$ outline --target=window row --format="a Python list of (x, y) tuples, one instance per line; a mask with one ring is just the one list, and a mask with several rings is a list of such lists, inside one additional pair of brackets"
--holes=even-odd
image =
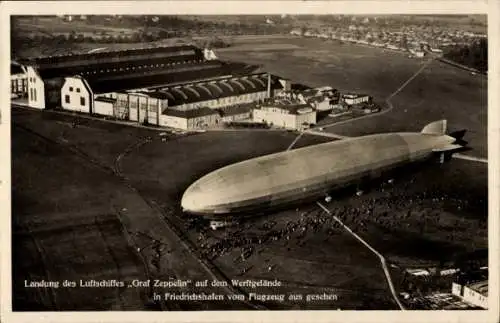
[[(72, 92), (74, 91), (74, 88), (73, 87), (69, 87), (69, 91)], [(80, 88), (77, 87), (76, 90), (77, 93), (80, 93)]]
[[(85, 107), (86, 103), (85, 97), (80, 97), (80, 105)], [(69, 95), (65, 95), (65, 103), (69, 104), (71, 103), (71, 99)]]
[(11, 90), (13, 93), (20, 92), (26, 92), (27, 90), (27, 80), (25, 79), (19, 79), (17, 80), (13, 80), (11, 83)]

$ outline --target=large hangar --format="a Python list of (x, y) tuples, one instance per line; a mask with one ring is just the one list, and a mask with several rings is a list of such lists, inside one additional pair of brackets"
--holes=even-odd
[(107, 93), (122, 90), (135, 89), (154, 86), (160, 86), (228, 75), (249, 73), (258, 67), (240, 63), (228, 63), (217, 60), (211, 51), (204, 51), (192, 45), (175, 46), (137, 49), (118, 51), (44, 57), (34, 59), (22, 60), (23, 64), (27, 66), (28, 92), (28, 106), (40, 109), (62, 107), (61, 90), (66, 77), (78, 76), (84, 78), (92, 87), (94, 94)]
[(257, 73), (258, 66), (235, 62), (220, 61), (211, 50), (205, 50), (189, 45), (139, 49), (122, 51), (93, 53), (39, 58), (27, 61), (28, 105), (40, 109), (58, 109), (99, 115), (146, 124), (159, 125), (187, 130), (214, 126), (220, 123), (251, 118), (253, 108), (252, 103), (259, 102), (271, 98), (290, 87), (290, 81), (265, 73)]
[(157, 89), (153, 92), (148, 93), (149, 97), (160, 99), (168, 106), (160, 118), (160, 125), (187, 130), (203, 127), (209, 127), (221, 123), (250, 118), (251, 112), (254, 106), (252, 102), (261, 102), (281, 92), (286, 85), (286, 81), (266, 73), (260, 73), (237, 77), (228, 77), (200, 82), (187, 83), (182, 85)]
[[(114, 92), (104, 91), (94, 90), (93, 84), (81, 77), (70, 77), (66, 78), (61, 92), (63, 109), (111, 116), (121, 119), (140, 122), (187, 130), (212, 126), (225, 122), (249, 118), (253, 102), (262, 101), (275, 95), (283, 89), (283, 80), (266, 73), (257, 73), (243, 76), (235, 76), (229, 75), (198, 81), (163, 87), (144, 88), (135, 90), (118, 90)], [(103, 102), (102, 98), (107, 98)]]

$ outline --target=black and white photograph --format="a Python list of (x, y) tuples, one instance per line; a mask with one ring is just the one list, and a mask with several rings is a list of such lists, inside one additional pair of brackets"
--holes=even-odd
[(10, 124), (10, 215), (10, 282), (12, 313), (55, 312), (191, 312), (238, 311), (251, 312), (388, 311), (473, 311), (478, 317), (496, 305), (489, 294), (489, 221), (490, 197), (488, 157), (496, 151), (488, 150), (489, 54), (489, 13), (342, 13), (333, 12), (266, 14), (240, 13), (224, 14), (149, 12), (114, 13), (111, 6), (105, 12), (4, 14), (10, 26), (10, 87), (10, 110), (2, 110), (2, 118)]

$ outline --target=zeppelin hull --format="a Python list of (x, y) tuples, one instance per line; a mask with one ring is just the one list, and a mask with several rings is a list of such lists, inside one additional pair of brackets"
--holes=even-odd
[(354, 184), (361, 183), (366, 180), (372, 180), (378, 178), (387, 172), (399, 169), (414, 162), (427, 160), (429, 156), (422, 156), (420, 159), (411, 161), (408, 159), (400, 162), (394, 163), (389, 166), (374, 169), (370, 169), (347, 176), (339, 178), (331, 178), (327, 180), (320, 179), (308, 181), (300, 184), (298, 188), (280, 191), (256, 198), (225, 204), (221, 204), (210, 208), (202, 209), (192, 213), (200, 215), (216, 217), (224, 214), (234, 216), (238, 215), (245, 216), (249, 216), (261, 213), (266, 211), (280, 209), (288, 206), (297, 205), (322, 199), (328, 195), (331, 196), (335, 191)]
[(430, 157), (433, 148), (441, 142), (433, 136), (424, 136), (420, 134), (383, 134), (338, 141), (260, 157), (225, 167), (203, 177), (188, 188), (183, 197), (182, 208), (192, 213), (210, 215), (223, 215), (258, 212), (264, 209), (281, 207), (285, 205), (313, 199), (324, 196), (333, 190), (367, 178), (377, 177), (382, 173)]

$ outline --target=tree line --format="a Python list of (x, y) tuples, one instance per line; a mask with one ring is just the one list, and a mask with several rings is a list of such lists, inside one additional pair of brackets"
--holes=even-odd
[[(150, 16), (124, 16), (120, 18), (111, 18), (105, 19), (101, 17), (90, 16), (86, 19), (88, 24), (97, 24), (112, 27), (122, 27), (130, 28), (131, 32), (98, 31), (92, 32), (85, 32), (73, 31), (66, 33), (53, 33), (47, 32), (36, 34), (27, 34), (15, 32), (13, 27), (12, 42), (13, 47), (20, 43), (34, 45), (41, 43), (45, 44), (78, 43), (138, 43), (159, 41), (171, 38), (177, 38), (197, 36), (226, 36), (252, 34), (258, 34), (262, 35), (279, 33), (281, 32), (286, 33), (289, 31), (282, 28), (264, 23), (226, 23), (222, 21), (203, 21), (186, 19), (172, 16), (160, 16), (153, 20)], [(216, 41), (214, 46), (227, 47), (220, 41)]]
[(461, 46), (454, 46), (449, 48), (443, 53), (443, 57), (454, 62), (480, 71), (481, 72), (486, 72), (488, 69), (488, 46), (486, 37), (481, 39), (469, 45)]

